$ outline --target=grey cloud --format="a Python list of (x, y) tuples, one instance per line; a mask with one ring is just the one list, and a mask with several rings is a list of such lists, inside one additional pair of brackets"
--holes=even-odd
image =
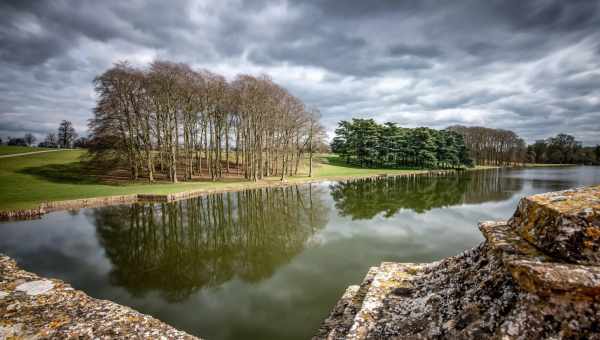
[(396, 44), (389, 47), (390, 55), (395, 56), (414, 56), (427, 58), (431, 58), (438, 57), (443, 55), (443, 51), (439, 47), (431, 45), (407, 45), (402, 43), (400, 44)]
[(266, 72), (309, 104), (320, 108), (328, 131), (332, 132), (338, 120), (357, 116), (396, 120), (402, 125), (443, 127), (447, 124), (476, 122), (514, 130), (529, 141), (560, 132), (572, 133), (589, 144), (599, 143), (600, 99), (600, 5), (594, 0), (539, 0), (447, 1), (421, 0), (337, 1), (333, 0), (281, 1), (276, 0), (211, 2), (207, 1), (61, 1), (3, 1), (0, 5), (0, 135), (33, 131), (40, 134), (53, 129), (59, 119), (72, 119), (80, 131), (84, 129), (94, 104), (92, 79), (114, 62), (125, 58), (141, 64), (157, 56), (233, 73)]

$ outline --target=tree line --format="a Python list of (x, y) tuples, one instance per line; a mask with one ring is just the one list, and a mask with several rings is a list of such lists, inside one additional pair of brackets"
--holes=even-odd
[(488, 128), (476, 126), (468, 127), (467, 126), (455, 125), (447, 128), (448, 130), (456, 132), (462, 136), (465, 144), (469, 151), (470, 156), (474, 161), (476, 165), (491, 165), (495, 166), (512, 165), (527, 162), (527, 143), (515, 133), (509, 130)]
[[(44, 140), (37, 144), (38, 147), (51, 148), (60, 148), (87, 147), (87, 139), (84, 137), (79, 137), (72, 123), (67, 120), (62, 120), (56, 132), (49, 132), (46, 136)], [(37, 139), (32, 133), (27, 133), (22, 137), (18, 137), (14, 138), (9, 136), (7, 139), (6, 144), (10, 146), (34, 146)], [(0, 137), (0, 145), (4, 142)]]
[(462, 135), (471, 157), (477, 165), (494, 165), (499, 166), (529, 163), (576, 164), (600, 164), (600, 145), (585, 147), (571, 135), (561, 133), (556, 136), (537, 141), (533, 144), (529, 145), (513, 131), (474, 126), (470, 127), (457, 125), (446, 128)]
[(565, 164), (600, 164), (600, 145), (584, 147), (581, 142), (577, 141), (574, 136), (566, 134), (559, 134), (556, 136), (543, 140), (539, 140), (528, 147), (527, 151), (528, 157), (531, 162), (540, 163)]
[(463, 139), (460, 134), (450, 130), (437, 130), (425, 127), (413, 128), (403, 128), (394, 123), (377, 124), (373, 119), (352, 119), (352, 121), (340, 121), (331, 145), (332, 152), (340, 155), (341, 159), (348, 164), (352, 164), (364, 167), (403, 167), (410, 166), (426, 168), (459, 168), (473, 165)]
[(54, 148), (58, 148), (87, 147), (87, 138), (83, 137), (79, 137), (72, 123), (67, 120), (63, 120), (59, 125), (56, 133), (52, 132), (48, 133), (44, 140), (37, 146), (43, 147)]
[[(6, 140), (6, 145), (11, 146), (33, 146), (36, 140), (37, 140), (35, 136), (31, 133), (27, 133), (22, 137), (14, 137), (8, 136)], [(4, 139), (0, 138), (0, 145), (4, 144)]]
[(239, 75), (231, 82), (220, 75), (206, 70), (195, 70), (185, 64), (166, 61), (155, 61), (145, 68), (136, 68), (125, 62), (118, 63), (95, 79), (95, 89), (99, 97), (90, 124), (90, 151), (94, 160), (126, 163), (132, 180), (144, 176), (151, 182), (161, 175), (174, 182), (204, 175), (216, 180), (227, 174), (236, 174), (252, 181), (268, 176), (278, 176), (283, 180), (285, 176), (296, 175), (305, 156), (310, 155), (309, 175), (312, 175), (312, 155), (316, 146), (322, 142), (324, 133), (319, 121), (319, 110), (307, 108), (302, 101), (266, 76)]

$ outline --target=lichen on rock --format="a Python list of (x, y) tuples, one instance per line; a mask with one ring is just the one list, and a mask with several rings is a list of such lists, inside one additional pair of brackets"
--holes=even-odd
[(569, 262), (587, 265), (600, 265), (600, 186), (596, 186), (562, 191), (526, 197), (521, 200), (515, 213), (509, 223), (519, 235), (548, 254)]
[(75, 339), (112, 339), (117, 338), (140, 339), (195, 339), (197, 338), (176, 329), (150, 316), (142, 314), (130, 308), (109, 301), (95, 299), (59, 280), (41, 278), (34, 274), (20, 269), (14, 260), (0, 253), (0, 339), (60, 339), (64, 338)]

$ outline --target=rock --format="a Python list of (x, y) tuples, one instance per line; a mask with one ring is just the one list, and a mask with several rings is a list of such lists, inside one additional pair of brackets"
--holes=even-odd
[(408, 296), (412, 295), (412, 289), (407, 287), (397, 287), (392, 290), (392, 294), (396, 295), (397, 296)]
[(600, 339), (600, 270), (599, 261), (600, 217), (600, 187), (588, 187), (528, 197), (521, 200), (516, 212), (509, 221), (482, 222), (478, 225), (485, 238), (484, 243), (459, 255), (428, 264), (382, 263), (372, 283), (346, 337), (314, 337), (318, 339), (571, 339)]
[(22, 324), (16, 324), (12, 325), (0, 325), (0, 339), (17, 339), (21, 338), (19, 336), (22, 332)]
[(586, 265), (600, 265), (600, 186), (567, 190), (559, 192), (530, 196), (520, 200), (517, 210), (509, 222), (520, 236), (549, 255), (554, 256), (569, 262)]
[(197, 338), (132, 309), (109, 301), (93, 299), (81, 291), (75, 290), (66, 283), (56, 280), (45, 279), (19, 268), (15, 261), (0, 253), (0, 292), (11, 292), (0, 299), (0, 339), (160, 339), (158, 338), (192, 340)]
[(0, 292), (0, 299), (2, 299), (9, 295), (9, 292), (1, 291)]
[(552, 202), (558, 202), (567, 200), (567, 197), (565, 196), (553, 196), (555, 197), (551, 197), (550, 200)]
[(552, 263), (540, 263), (535, 261), (525, 260), (517, 260), (509, 263), (508, 268), (513, 277), (522, 288), (530, 292), (540, 295), (546, 295), (569, 294), (581, 298), (587, 297), (594, 298), (600, 295), (600, 267), (586, 266), (570, 264)]
[(42, 294), (46, 293), (52, 289), (55, 285), (49, 280), (37, 280), (35, 281), (31, 281), (21, 284), (16, 287), (16, 290), (26, 293), (28, 295), (33, 296)]

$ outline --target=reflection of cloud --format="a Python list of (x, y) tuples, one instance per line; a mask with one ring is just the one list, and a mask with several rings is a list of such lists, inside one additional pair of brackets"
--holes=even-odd
[[(90, 228), (86, 217), (82, 214), (71, 215), (64, 212), (56, 212), (45, 215), (42, 219), (25, 222), (14, 222), (0, 224), (0, 233), (7, 236), (0, 238), (0, 252), (6, 252), (9, 256), (13, 256), (25, 269), (32, 268), (44, 267), (41, 271), (50, 271), (61, 277), (65, 269), (72, 274), (76, 271), (70, 272), (71, 266), (80, 266), (90, 272), (107, 273), (110, 269), (110, 262), (106, 261), (104, 250), (100, 247), (94, 228)], [(53, 251), (53, 256), (39, 256), (49, 251)], [(62, 263), (66, 260), (72, 261), (71, 264)], [(79, 228), (73, 226), (84, 226)]]
[[(67, 212), (57, 212), (46, 215), (40, 220), (0, 224), (0, 250), (17, 259), (29, 269), (39, 274), (62, 278), (96, 298), (109, 299), (152, 315), (176, 327), (209, 339), (266, 338), (293, 338), (304, 339), (310, 337), (348, 285), (359, 283), (369, 267), (384, 261), (427, 262), (456, 254), (481, 242), (482, 236), (475, 226), (478, 220), (506, 219), (512, 214), (520, 197), (530, 194), (587, 184), (600, 183), (600, 170), (592, 167), (512, 170), (501, 172), (503, 177), (523, 185), (507, 187), (513, 192), (499, 195), (488, 193), (495, 200), (484, 200), (479, 203), (460, 203), (447, 207), (432, 208), (420, 214), (405, 208), (388, 217), (380, 213), (367, 220), (355, 220), (340, 215), (334, 206), (335, 202), (327, 190), (332, 183), (313, 184), (313, 192), (324, 209), (321, 218), (327, 222), (314, 236), (318, 242), (308, 241), (306, 248), (278, 267), (270, 276), (255, 282), (245, 281), (238, 276), (233, 276), (217, 285), (200, 289), (178, 303), (168, 303), (158, 289), (147, 292), (144, 296), (137, 296), (115, 284), (109, 275), (113, 265), (105, 256), (106, 246), (98, 242), (95, 209), (82, 209), (79, 214), (71, 215)], [(132, 245), (122, 242), (117, 244), (126, 247)], [(506, 187), (496, 187), (502, 192)], [(479, 198), (473, 190), (470, 194)]]

